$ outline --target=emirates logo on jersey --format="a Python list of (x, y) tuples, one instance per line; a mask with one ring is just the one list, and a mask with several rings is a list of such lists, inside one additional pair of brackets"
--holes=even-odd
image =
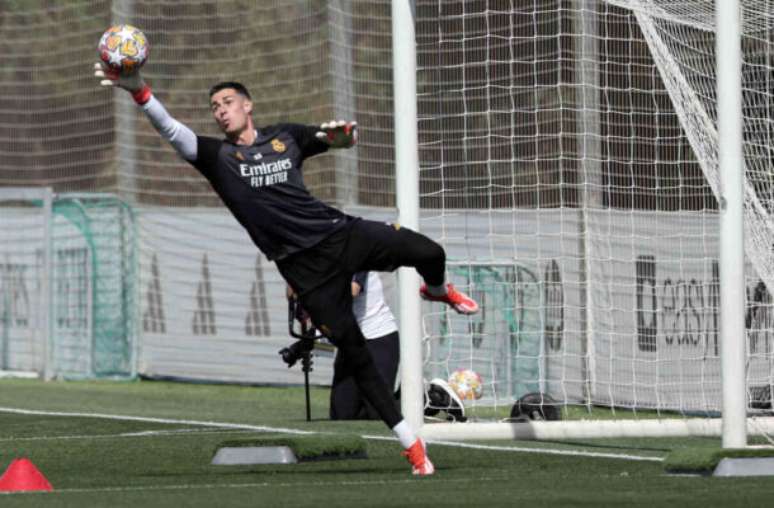
[(281, 140), (274, 138), (271, 142), (272, 147), (274, 151), (280, 153), (285, 152), (286, 148), (285, 144), (280, 141)]

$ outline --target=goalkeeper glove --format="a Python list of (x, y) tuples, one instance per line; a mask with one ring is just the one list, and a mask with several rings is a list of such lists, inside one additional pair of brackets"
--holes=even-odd
[(332, 148), (349, 148), (355, 145), (357, 141), (357, 122), (347, 122), (343, 120), (324, 123), (320, 126), (320, 130), (316, 134), (317, 139), (325, 143)]
[(151, 94), (150, 88), (144, 81), (139, 70), (129, 74), (122, 74), (108, 68), (100, 63), (94, 63), (94, 76), (101, 79), (100, 85), (108, 87), (118, 87), (130, 92), (136, 103), (142, 105), (150, 100)]

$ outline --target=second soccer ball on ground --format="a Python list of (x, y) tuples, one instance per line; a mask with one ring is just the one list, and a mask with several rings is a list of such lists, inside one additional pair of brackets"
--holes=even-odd
[(480, 399), (483, 394), (483, 382), (481, 376), (476, 372), (470, 369), (461, 368), (454, 371), (450, 376), (448, 380), (449, 386), (456, 392), (460, 399), (465, 400), (471, 400)]

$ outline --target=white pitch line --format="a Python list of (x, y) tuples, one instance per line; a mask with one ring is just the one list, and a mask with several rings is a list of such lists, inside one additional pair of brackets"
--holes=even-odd
[[(646, 461), (663, 462), (664, 458), (660, 457), (609, 453), (597, 452), (593, 452), (582, 450), (567, 450), (547, 448), (534, 448), (511, 446), (484, 445), (458, 442), (437, 440), (427, 440), (428, 444), (454, 447), (485, 450), (529, 453), (554, 455), (577, 456), (599, 458), (606, 458), (636, 461)], [(396, 440), (396, 438), (384, 436), (368, 435), (363, 435), (363, 439), (380, 440)]]
[(448, 446), (456, 446), (464, 448), (500, 451), (509, 451), (529, 453), (555, 455), (576, 456), (599, 458), (619, 459), (633, 461), (644, 461), (663, 462), (665, 458), (661, 457), (598, 452), (594, 452), (583, 450), (568, 450), (545, 448), (536, 448), (516, 447), (485, 445), (481, 445), (465, 443), (460, 443), (444, 441), (429, 441), (433, 444), (438, 444)]
[(206, 429), (208, 428), (198, 429), (185, 428), (183, 429), (159, 430), (142, 431), (111, 434), (68, 435), (54, 436), (12, 437), (8, 438), (0, 438), (0, 442), (35, 441), (58, 440), (97, 439), (103, 439), (141, 437), (151, 437), (167, 435), (194, 434), (240, 434), (254, 432), (250, 430), (218, 429), (219, 428)]
[[(208, 483), (138, 486), (101, 487), (83, 488), (68, 488), (56, 489), (52, 492), (33, 491), (27, 492), (0, 492), (0, 498), (5, 495), (50, 495), (74, 493), (112, 492), (183, 490), (229, 488), (298, 488), (299, 484), (295, 482), (246, 482), (244, 483)], [(446, 478), (439, 476), (428, 478), (409, 477), (400, 479), (379, 480), (327, 481), (303, 482), (304, 487), (337, 487), (383, 485), (412, 484), (429, 480), (435, 483), (452, 483), (456, 484), (465, 483), (498, 482), (509, 481), (513, 479), (510, 475), (496, 476), (486, 475), (488, 476), (472, 476), (468, 478)]]
[(302, 435), (317, 434), (317, 431), (307, 431), (296, 429), (277, 427), (259, 426), (246, 424), (206, 421), (171, 419), (167, 418), (145, 417), (126, 415), (117, 415), (98, 413), (62, 412), (39, 410), (31, 410), (16, 408), (0, 407), (0, 412), (16, 414), (72, 417), (81, 417), (125, 421), (135, 421), (151, 423), (173, 424), (219, 428), (224, 428), (256, 431), (261, 432), (279, 432)]
[[(112, 420), (199, 426), (212, 428), (245, 430), (261, 432), (279, 432), (291, 434), (306, 435), (321, 434), (317, 431), (309, 431), (279, 427), (273, 427), (223, 422), (189, 420), (96, 413), (66, 412), (0, 407), (0, 413), (53, 416), (95, 418)], [(454, 447), (485, 450), (543, 454), (615, 459), (635, 461), (654, 461), (661, 462), (665, 459), (660, 457), (594, 452), (579, 450), (565, 450), (546, 448), (532, 448), (503, 446), (483, 445), (445, 441), (431, 441), (432, 444)], [(372, 440), (387, 440), (396, 441), (395, 437), (372, 435), (361, 435), (362, 438)]]

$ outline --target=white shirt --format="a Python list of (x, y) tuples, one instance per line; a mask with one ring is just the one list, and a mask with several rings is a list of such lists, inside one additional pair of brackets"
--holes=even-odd
[(373, 339), (385, 336), (398, 330), (394, 316), (385, 301), (382, 284), (378, 272), (368, 272), (365, 284), (360, 293), (353, 298), (353, 313), (366, 339)]

